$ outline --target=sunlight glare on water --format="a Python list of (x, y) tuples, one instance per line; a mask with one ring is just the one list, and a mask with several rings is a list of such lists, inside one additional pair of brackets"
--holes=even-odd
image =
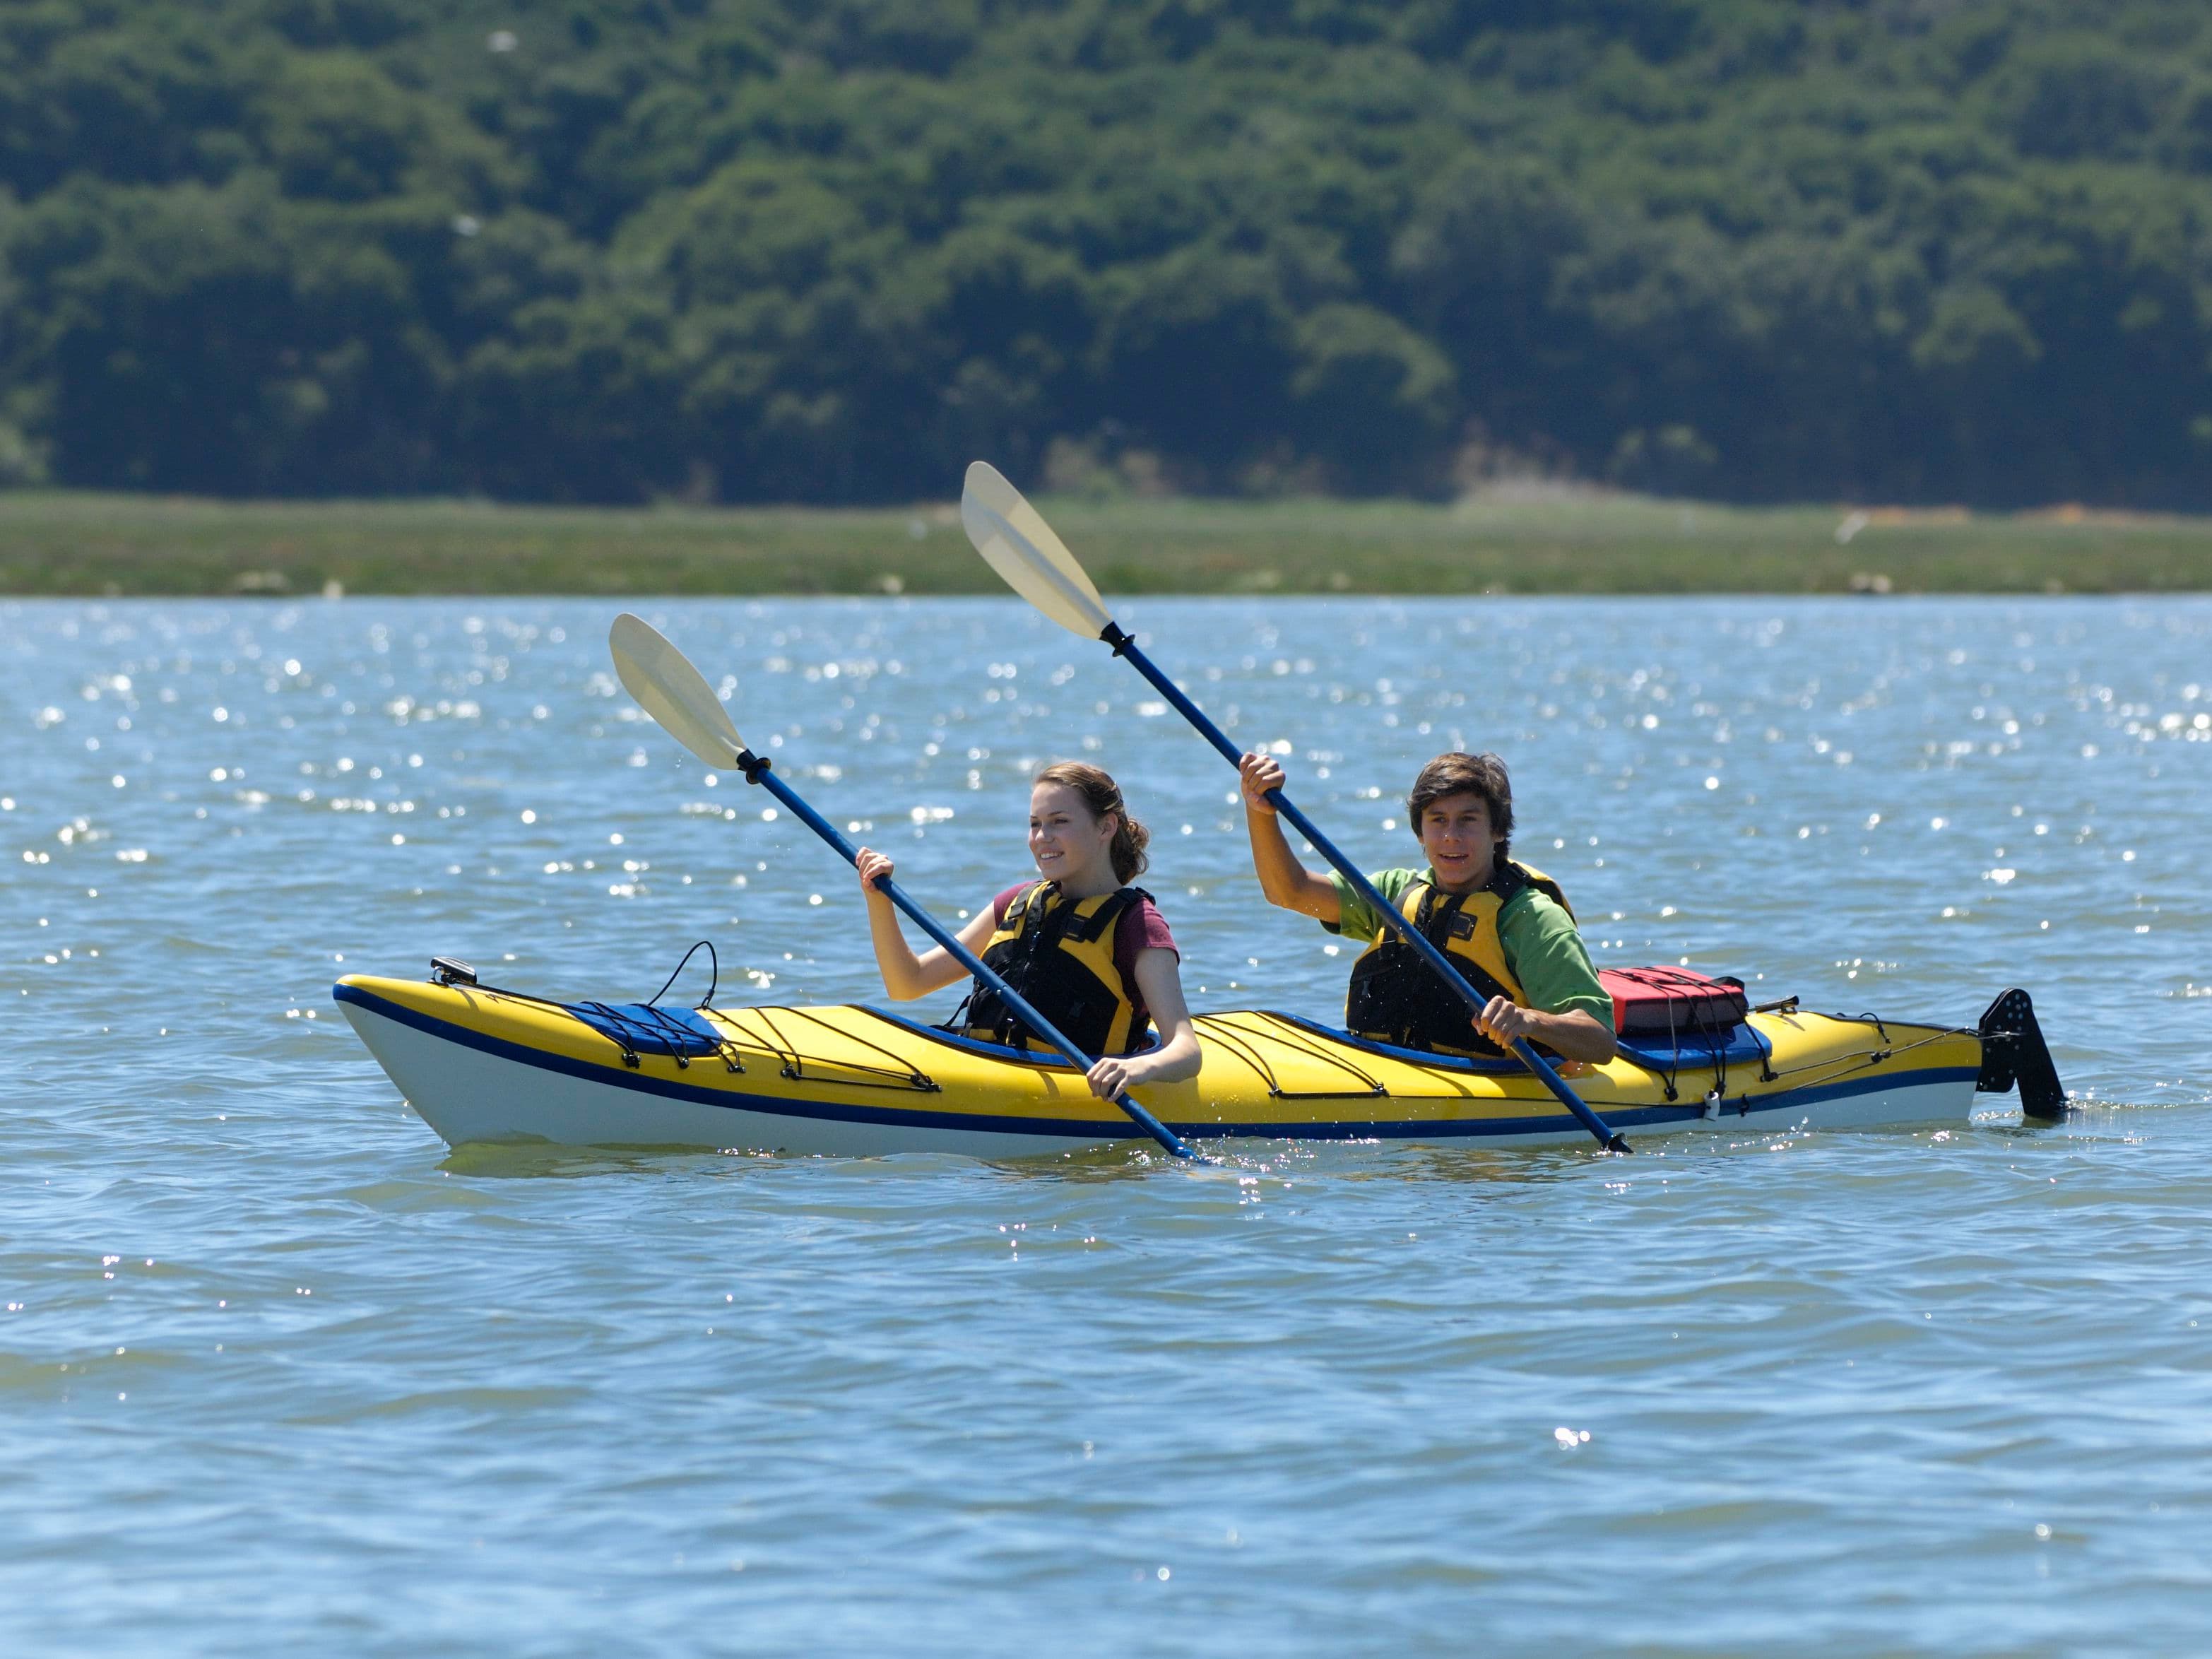
[[(2212, 1297), (2204, 1265), (2212, 916), (2198, 847), (2212, 801), (2212, 605), (2205, 602), (2202, 601), (1144, 601), (1120, 614), (1238, 738), (1281, 755), (1300, 803), (1371, 866), (1408, 860), (1401, 792), (1419, 762), (1450, 745), (1495, 748), (1515, 771), (1518, 856), (1561, 880), (1601, 963), (1686, 963), (1819, 1007), (1970, 1024), (2003, 986), (2029, 987), (2080, 1114), (2032, 1129), (2002, 1097), (1952, 1131), (1649, 1142), (1634, 1161), (1477, 1147), (1242, 1146), (1224, 1168), (1171, 1171), (1131, 1149), (1017, 1164), (447, 1149), (403, 1103), (328, 1000), (339, 973), (420, 974), (434, 951), (545, 995), (642, 999), (696, 938), (717, 942), (724, 1002), (880, 1000), (851, 872), (738, 777), (708, 775), (629, 703), (605, 660), (610, 605), (572, 600), (0, 604), (0, 843), (10, 1176), (0, 1241), (9, 1652), (1215, 1652), (1231, 1639), (1269, 1652), (2152, 1651), (2194, 1646), (2212, 1601)], [(952, 919), (1022, 875), (1027, 775), (1070, 755), (1109, 765), (1155, 834), (1151, 873), (1196, 1006), (1334, 1012), (1350, 953), (1257, 897), (1230, 772), (1122, 665), (1007, 601), (639, 603), (723, 688), (744, 737), (853, 837), (891, 851), (912, 892)]]

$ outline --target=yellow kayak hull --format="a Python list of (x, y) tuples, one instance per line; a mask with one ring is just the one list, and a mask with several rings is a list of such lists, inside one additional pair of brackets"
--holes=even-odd
[[(939, 1150), (994, 1158), (1063, 1152), (1143, 1138), (1067, 1066), (958, 1037), (883, 1010), (850, 1006), (682, 1010), (712, 1037), (712, 1051), (684, 1056), (624, 1040), (556, 1004), (489, 988), (349, 975), (333, 988), (339, 1007), (415, 1110), (448, 1143), (533, 1142), (601, 1146), (692, 1146), (841, 1155)], [(1517, 1062), (1455, 1061), (1383, 1047), (1285, 1014), (1251, 1010), (1197, 1018), (1204, 1066), (1194, 1080), (1139, 1089), (1138, 1097), (1182, 1137), (1589, 1144), (1585, 1132)], [(1982, 1039), (1972, 1030), (1789, 1011), (1752, 1016), (1757, 1043), (1721, 1063), (1685, 1050), (1662, 1070), (1626, 1058), (1567, 1072), (1575, 1089), (1615, 1127), (1632, 1133), (1954, 1125), (1966, 1122), (1982, 1063)]]

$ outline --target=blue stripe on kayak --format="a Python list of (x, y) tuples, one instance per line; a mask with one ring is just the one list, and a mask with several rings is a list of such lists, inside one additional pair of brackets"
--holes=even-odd
[[(855, 1105), (738, 1093), (576, 1060), (495, 1036), (402, 1006), (351, 985), (334, 984), (333, 1000), (355, 1005), (442, 1040), (536, 1068), (662, 1097), (768, 1115), (1091, 1140), (1141, 1139), (1100, 1120), (1059, 1120)], [(1449, 1121), (1364, 1119), (1338, 1122), (1309, 1121), (1291, 1125), (1177, 1121), (1168, 1126), (1180, 1136), (1203, 1139), (1498, 1139), (1581, 1130), (1574, 1116), (1563, 1113), (1550, 1116)], [(1942, 1067), (1878, 1075), (1726, 1103), (1723, 1121), (1765, 1120), (1826, 1101), (1911, 1086), (1977, 1079), (1978, 1067)], [(1674, 1123), (1703, 1117), (1703, 1103), (1638, 1106), (1585, 1096), (1617, 1127)]]

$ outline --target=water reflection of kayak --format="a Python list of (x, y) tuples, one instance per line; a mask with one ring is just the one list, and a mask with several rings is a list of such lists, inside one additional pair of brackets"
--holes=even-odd
[[(448, 1143), (538, 1141), (579, 1146), (690, 1146), (855, 1154), (938, 1150), (997, 1158), (1064, 1151), (1140, 1138), (1130, 1121), (1060, 1061), (971, 1040), (883, 1010), (863, 1006), (695, 1008), (553, 1001), (472, 983), (465, 969), (442, 963), (430, 982), (349, 975), (333, 994), (363, 1042), (416, 1109)], [(1771, 1006), (1724, 1029), (1624, 1036), (1619, 1059), (1570, 1072), (1578, 1092), (1613, 1127), (1636, 1133), (1964, 1124), (1977, 1091), (2020, 1090), (2031, 1115), (2063, 1114), (2063, 1102), (2024, 993), (2006, 993), (1974, 1030)], [(1585, 1132), (1516, 1060), (1447, 1058), (1382, 1045), (1287, 1014), (1239, 1011), (1196, 1018), (1206, 1064), (1196, 1080), (1139, 1091), (1151, 1109), (1183, 1137), (1486, 1141), (1518, 1145), (1587, 1142)]]

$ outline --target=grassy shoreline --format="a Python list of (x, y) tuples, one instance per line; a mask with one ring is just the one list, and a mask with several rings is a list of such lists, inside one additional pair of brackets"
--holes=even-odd
[[(1810, 507), (1746, 508), (1627, 496), (1595, 495), (1538, 501), (1478, 500), (1445, 506), (1395, 501), (1043, 499), (1039, 505), (1108, 592), (1561, 593), (2187, 592), (2212, 589), (2212, 519), (2058, 511), (2010, 515)], [(318, 595), (331, 584), (349, 593), (986, 593), (1001, 591), (944, 503), (891, 509), (557, 508), (452, 501), (229, 502), (138, 495), (25, 491), (0, 495), (0, 593), (20, 596)]]

